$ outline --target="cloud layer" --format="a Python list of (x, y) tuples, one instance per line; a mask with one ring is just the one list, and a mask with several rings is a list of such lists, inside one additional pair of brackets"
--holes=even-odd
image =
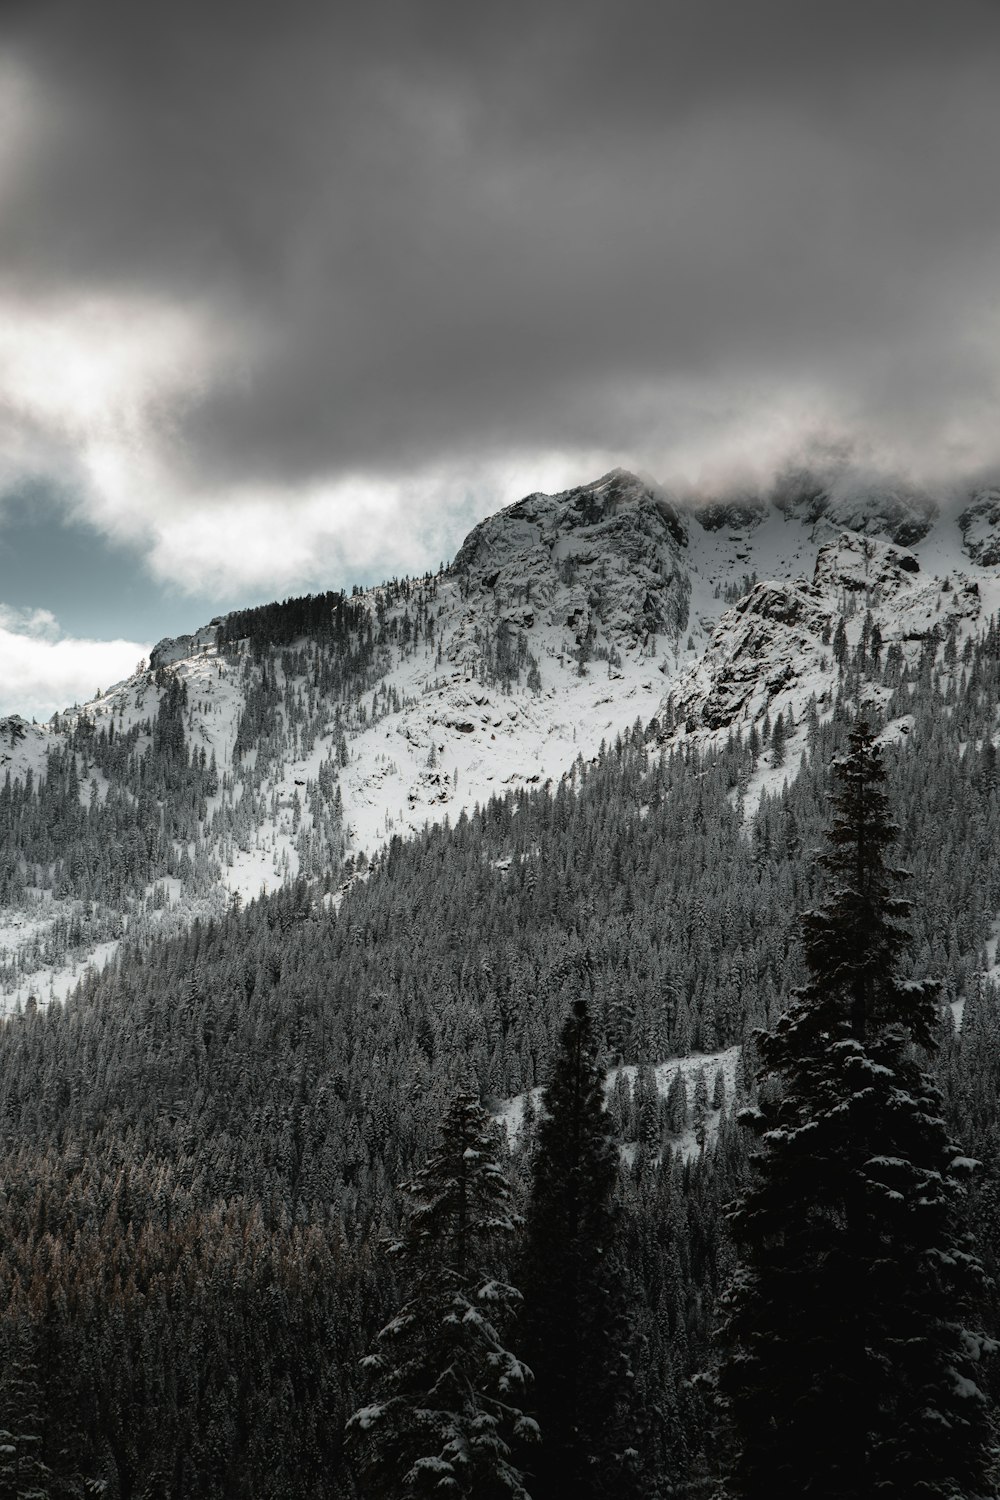
[(53, 712), (94, 697), (95, 691), (109, 686), (130, 674), (149, 649), (144, 644), (121, 640), (98, 641), (65, 637), (50, 610), (16, 611), (0, 605), (0, 717), (13, 713), (46, 721)]
[(1000, 9), (990, 3), (897, 0), (819, 8), (789, 1), (479, 7), (450, 3), (259, 7), (177, 0), (169, 7), (45, 0), (7, 10), (0, 177), (0, 482), (54, 468), (82, 514), (110, 535), (139, 543), (158, 574), (192, 588), (289, 588), (380, 565), (387, 571), (435, 563), (474, 517), (528, 489), (584, 477), (613, 461), (695, 481), (774, 467), (809, 440), (851, 439), (886, 465), (932, 481), (998, 464), (1000, 197), (995, 190), (995, 145), (1000, 136)]

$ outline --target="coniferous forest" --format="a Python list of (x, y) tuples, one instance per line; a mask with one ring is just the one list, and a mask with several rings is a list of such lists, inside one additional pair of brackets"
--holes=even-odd
[[(1000, 692), (1000, 640), (995, 627), (961, 653), (933, 640), (911, 667), (897, 653), (844, 655), (834, 701), (808, 706), (793, 756), (783, 726), (705, 751), (663, 743), (642, 724), (555, 784), (511, 794), (383, 852), (337, 887), (315, 878), (122, 954), (61, 1007), (29, 1008), (0, 1029), (0, 1495), (149, 1497), (588, 1496), (987, 1496), (997, 1492), (993, 1445), (1000, 1362), (988, 1356), (1000, 1330), (1000, 1009), (990, 970), (1000, 909), (1000, 771), (992, 741)], [(714, 1066), (660, 1096), (653, 1068), (664, 1059), (740, 1048), (732, 1086)], [(182, 732), (164, 735), (158, 763), (197, 801), (214, 770), (185, 758)], [(788, 768), (781, 792), (754, 796), (757, 766), (780, 755)], [(39, 789), (9, 789), (5, 816), (34, 817)], [(517, 1097), (524, 1121), (512, 1139), (496, 1121)], [(873, 736), (904, 718), (908, 733)]]

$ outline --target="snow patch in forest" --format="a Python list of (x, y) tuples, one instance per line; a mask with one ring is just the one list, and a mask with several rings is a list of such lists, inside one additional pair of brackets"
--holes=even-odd
[(20, 977), (14, 985), (0, 997), (0, 1016), (12, 1015), (22, 1011), (32, 999), (41, 1010), (53, 1003), (62, 1003), (71, 995), (87, 971), (101, 972), (117, 953), (120, 945), (119, 939), (98, 944), (89, 950), (84, 958), (53, 967), (39, 969)]
[[(653, 1066), (657, 1096), (665, 1100), (677, 1075), (684, 1077), (690, 1109), (698, 1073), (704, 1071), (710, 1101), (720, 1072), (724, 1081), (725, 1097), (728, 1105), (734, 1095), (736, 1072), (741, 1050), (738, 1045), (714, 1053), (690, 1055), (666, 1059)], [(501, 1102), (491, 1116), (503, 1128), (510, 1151), (517, 1149), (524, 1122), (527, 1103), (530, 1098), (532, 1111), (537, 1114), (544, 1110), (544, 1085)], [(624, 1064), (609, 1069), (604, 1080), (605, 1109), (609, 1104), (613, 1092), (620, 1079), (626, 1086), (633, 1098), (640, 1065)], [(686, 1157), (699, 1154), (700, 1145), (691, 1126), (671, 1144)], [(718, 1131), (720, 1111), (710, 1110), (707, 1119), (707, 1144), (712, 1144)], [(622, 1151), (635, 1153), (634, 1143), (626, 1143)]]
[(529, 1099), (534, 1112), (538, 1113), (544, 1094), (544, 1088), (540, 1086), (530, 1091), (515, 1096), (501, 1103), (491, 1117), (501, 1128), (505, 1134), (508, 1146), (512, 1151), (518, 1146), (518, 1140), (524, 1124), (526, 1106)]
[(1000, 963), (998, 963), (998, 946), (1000, 946), (1000, 915), (991, 924), (990, 935), (986, 944), (986, 952), (987, 966), (983, 974), (984, 978), (995, 983), (1000, 981)]
[[(657, 1094), (665, 1099), (676, 1076), (682, 1074), (687, 1086), (692, 1089), (699, 1070), (704, 1069), (710, 1092), (717, 1074), (721, 1069), (725, 1083), (727, 1097), (731, 1097), (741, 1049), (738, 1045), (712, 1053), (697, 1053), (665, 1060), (654, 1065)], [(633, 1093), (639, 1069), (637, 1064), (626, 1064), (609, 1070), (605, 1083), (605, 1094), (608, 1099), (618, 1078), (623, 1077)]]
[(876, 738), (878, 743), (883, 746), (903, 744), (912, 731), (915, 723), (915, 715), (909, 714), (893, 720), (882, 728)]

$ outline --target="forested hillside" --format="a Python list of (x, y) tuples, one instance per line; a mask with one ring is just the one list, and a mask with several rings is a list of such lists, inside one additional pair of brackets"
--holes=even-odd
[[(651, 1067), (665, 1058), (747, 1043), (736, 1081), (741, 1098), (753, 1094), (753, 1028), (773, 1023), (804, 976), (796, 919), (818, 896), (814, 854), (828, 820), (829, 764), (861, 702), (881, 705), (890, 800), (901, 831), (896, 857), (913, 872), (910, 967), (944, 981), (937, 1069), (958, 1140), (984, 1163), (970, 1200), (982, 1256), (997, 1269), (1000, 1027), (991, 970), (1000, 905), (1000, 774), (993, 742), (1000, 683), (995, 626), (961, 651), (932, 640), (914, 665), (862, 651), (844, 659), (834, 704), (804, 714), (786, 784), (774, 792), (775, 728), (709, 753), (647, 741), (641, 726), (554, 785), (512, 793), (410, 841), (396, 838), (333, 899), (304, 878), (277, 894), (121, 956), (63, 1007), (29, 1011), (0, 1030), (0, 1275), (9, 1291), (1, 1325), (3, 1418), (20, 1461), (46, 1465), (50, 1494), (224, 1496), (354, 1495), (353, 1461), (343, 1450), (344, 1423), (363, 1395), (359, 1363), (399, 1294), (379, 1244), (400, 1222), (399, 1184), (421, 1168), (457, 1086), (471, 1087), (491, 1110), (545, 1081), (572, 1003), (587, 1000), (604, 1069), (635, 1063), (635, 1084), (610, 1091), (608, 1121), (621, 1143), (613, 1250), (627, 1294), (632, 1388), (644, 1495), (666, 1494), (682, 1480), (707, 1493), (724, 1451), (711, 1394), (717, 1295), (733, 1265), (724, 1210), (745, 1176), (748, 1147), (728, 1097), (658, 1097)], [(508, 1164), (516, 1199), (526, 1202), (533, 1150), (532, 1109)], [(704, 1127), (706, 1104), (723, 1112), (714, 1147)], [(682, 1142), (700, 1114), (699, 1150)], [(201, 763), (180, 766), (197, 791)], [(982, 1318), (998, 1327), (991, 1291)]]

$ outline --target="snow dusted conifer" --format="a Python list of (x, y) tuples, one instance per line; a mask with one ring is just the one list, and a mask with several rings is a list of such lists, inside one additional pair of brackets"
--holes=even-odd
[(503, 1327), (521, 1295), (497, 1275), (499, 1245), (515, 1228), (508, 1181), (497, 1160), (497, 1142), (488, 1118), (474, 1093), (462, 1091), (455, 1096), (442, 1122), (437, 1152), (407, 1185), (407, 1219), (401, 1238), (387, 1247), (397, 1261), (408, 1298), (377, 1337), (375, 1350), (363, 1362), (374, 1385), (373, 1400), (352, 1415), (347, 1428), (361, 1451), (364, 1492), (382, 1500), (430, 1495), (481, 1500), (530, 1500), (521, 1474), (511, 1459), (511, 1439), (530, 1443), (537, 1435), (536, 1425), (519, 1407), (531, 1371), (504, 1346)]
[(971, 1165), (947, 1137), (938, 1090), (922, 1068), (917, 1050), (934, 1044), (938, 984), (898, 979), (909, 903), (894, 894), (901, 872), (889, 868), (884, 854), (894, 837), (878, 744), (863, 721), (850, 734), (848, 755), (835, 765), (834, 818), (821, 864), (830, 881), (828, 900), (801, 921), (809, 977), (773, 1030), (756, 1038), (762, 1064), (760, 1104), (741, 1117), (760, 1135), (757, 1179), (730, 1216), (741, 1262), (727, 1297), (728, 1358), (721, 1374), (737, 1442), (733, 1482), (743, 1500), (797, 1495), (828, 1499), (966, 1500), (993, 1492), (987, 1481), (986, 1405), (974, 1371), (988, 1341), (962, 1327), (962, 1317), (981, 1289), (982, 1273), (961, 1228), (963, 1176)]

